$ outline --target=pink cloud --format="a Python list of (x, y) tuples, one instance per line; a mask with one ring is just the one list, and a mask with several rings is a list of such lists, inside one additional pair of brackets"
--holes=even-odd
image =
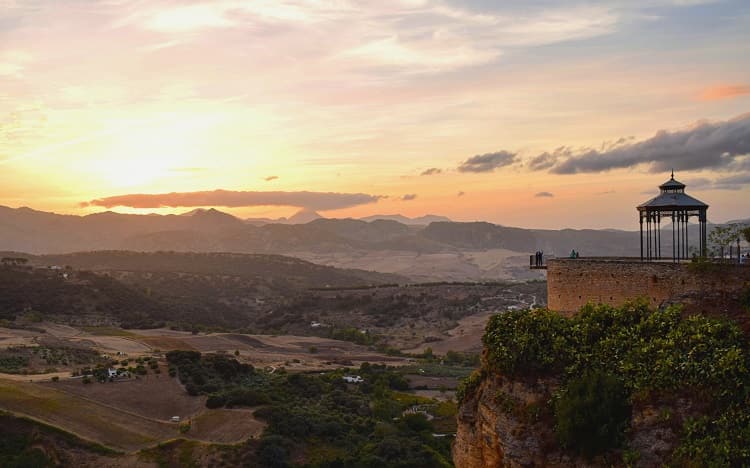
[(699, 98), (702, 100), (716, 100), (745, 95), (750, 95), (750, 85), (720, 85), (706, 88), (700, 93)]

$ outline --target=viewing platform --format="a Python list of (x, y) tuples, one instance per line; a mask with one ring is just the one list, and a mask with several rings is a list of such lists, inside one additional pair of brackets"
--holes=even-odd
[(663, 258), (646, 260), (639, 257), (626, 257), (622, 256), (618, 257), (594, 256), (590, 257), (557, 257), (553, 255), (543, 257), (541, 262), (537, 263), (534, 253), (530, 255), (530, 270), (547, 270), (550, 262), (564, 261), (594, 263), (623, 263), (666, 264), (679, 264), (683, 265), (699, 263), (717, 265), (729, 265), (750, 267), (750, 259), (746, 258), (747, 253), (738, 255), (733, 252), (729, 256), (706, 258), (702, 259), (698, 262), (691, 260), (683, 259)]

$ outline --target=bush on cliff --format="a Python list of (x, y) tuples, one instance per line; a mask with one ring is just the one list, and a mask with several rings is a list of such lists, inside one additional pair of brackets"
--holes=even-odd
[(627, 390), (620, 379), (610, 374), (599, 371), (592, 371), (570, 381), (559, 394), (554, 403), (555, 417), (555, 430), (561, 445), (589, 457), (620, 445), (624, 439), (624, 431), (630, 422), (631, 410)]

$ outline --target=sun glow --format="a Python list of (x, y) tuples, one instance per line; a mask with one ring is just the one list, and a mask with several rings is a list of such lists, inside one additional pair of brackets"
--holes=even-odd
[(90, 163), (90, 170), (99, 178), (114, 188), (141, 186), (173, 176), (178, 172), (195, 164), (200, 157), (200, 147), (206, 136), (201, 130), (207, 122), (192, 118), (181, 118), (180, 120), (146, 126), (130, 127), (125, 131), (117, 132), (103, 149), (102, 155)]

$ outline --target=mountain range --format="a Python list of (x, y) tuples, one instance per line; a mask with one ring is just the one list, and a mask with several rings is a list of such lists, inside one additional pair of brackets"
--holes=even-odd
[[(638, 256), (640, 251), (639, 232), (629, 231), (583, 229), (543, 230), (501, 226), (485, 222), (454, 222), (435, 216), (410, 219), (399, 215), (381, 215), (359, 220), (318, 218), (302, 224), (271, 222), (258, 225), (215, 209), (197, 210), (181, 215), (139, 215), (104, 212), (84, 216), (62, 215), (24, 208), (0, 207), (0, 250), (47, 254), (102, 250), (220, 252), (277, 254), (288, 255), (326, 265), (401, 274), (417, 280), (473, 280), (530, 278), (537, 274), (528, 271), (528, 255), (540, 249), (548, 255), (566, 256), (573, 248), (584, 256)], [(670, 235), (663, 238), (663, 249), (670, 249)]]

